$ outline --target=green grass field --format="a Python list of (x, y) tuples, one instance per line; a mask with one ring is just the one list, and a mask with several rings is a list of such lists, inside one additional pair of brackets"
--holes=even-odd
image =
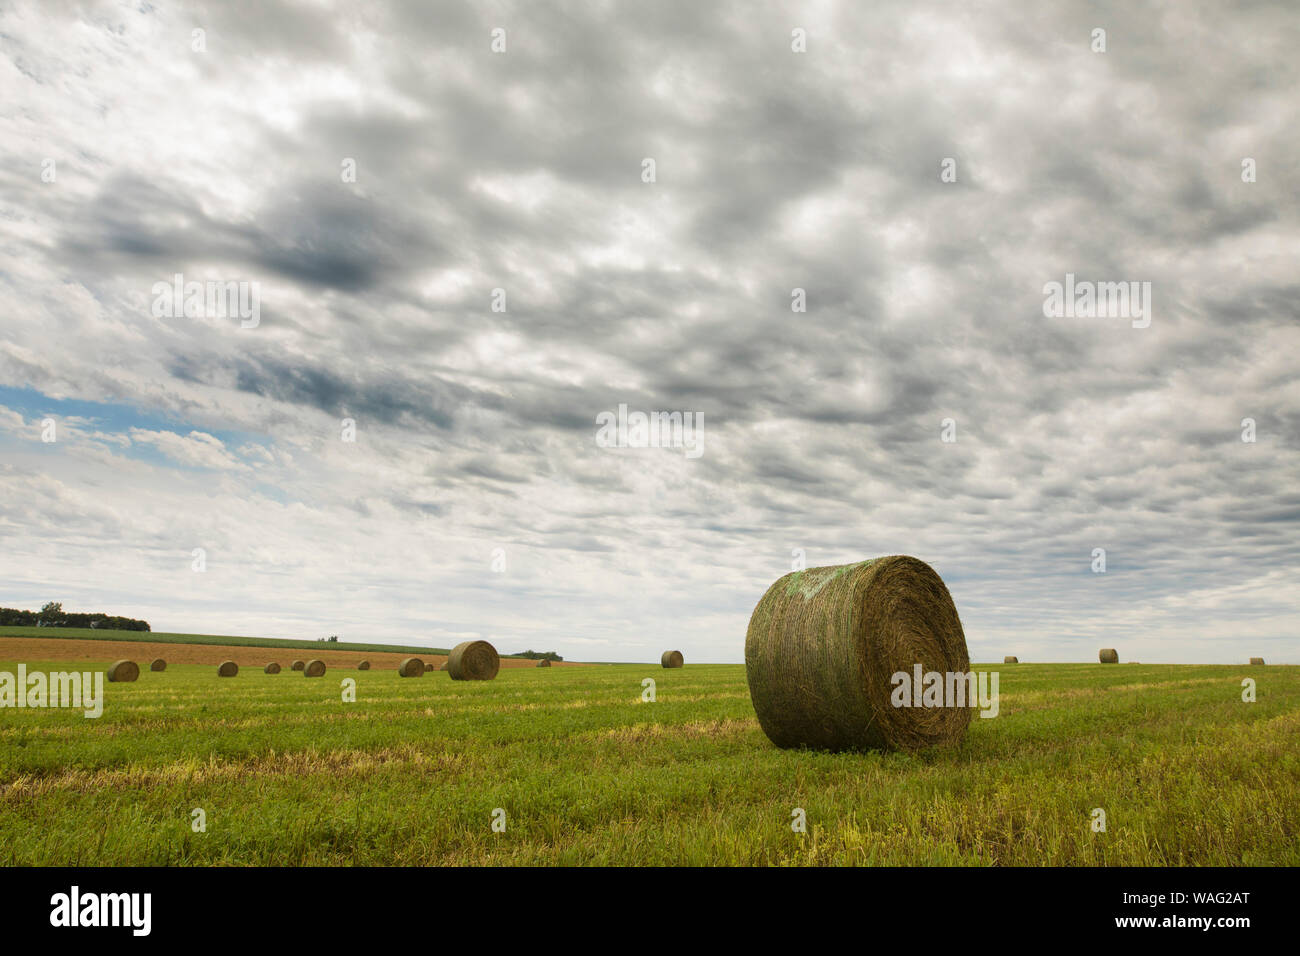
[[(234, 680), (217, 680), (209, 666), (179, 666), (108, 688), (103, 717), (88, 721), (78, 711), (0, 710), (0, 864), (754, 864), (1297, 865), (1300, 858), (1300, 668), (1154, 665), (1001, 665), (1001, 715), (975, 720), (960, 748), (916, 754), (831, 754), (775, 750), (756, 723), (741, 665), (697, 665), (673, 672), (650, 665), (504, 670), (493, 683), (457, 683), (438, 673), (404, 681), (387, 672), (332, 671), (322, 679), (244, 671)], [(357, 680), (357, 703), (341, 702), (340, 680)], [(1241, 702), (1241, 680), (1256, 678), (1258, 702)], [(657, 702), (641, 702), (644, 677), (657, 681)], [(806, 810), (807, 833), (791, 832), (793, 809)], [(1091, 832), (1093, 808), (1106, 811), (1106, 833)], [(69, 670), (67, 662), (27, 662), (28, 669)], [(190, 828), (195, 807), (206, 811), (206, 833)], [(491, 828), (495, 808), (505, 810), (505, 832)]]
[(369, 652), (421, 653), (448, 654), (449, 649), (420, 646), (343, 642), (323, 642), (308, 640), (269, 638), (253, 636), (232, 636), (76, 628), (12, 626), (0, 626), (0, 637), (21, 637), (47, 639), (86, 639), (128, 642), (165, 642), (169, 643), (309, 650), (318, 649)]

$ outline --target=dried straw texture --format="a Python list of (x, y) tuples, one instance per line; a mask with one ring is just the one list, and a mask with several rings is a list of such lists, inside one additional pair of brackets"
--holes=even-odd
[(399, 676), (404, 677), (421, 677), (425, 672), (424, 664), (422, 660), (418, 658), (405, 658), (400, 664), (398, 670)]
[(1116, 649), (1110, 648), (1104, 648), (1099, 651), (1099, 659), (1101, 663), (1119, 663), (1119, 657)]
[(326, 666), (324, 662), (318, 659), (314, 659), (306, 663), (303, 672), (305, 677), (322, 677), (326, 672)]
[(302, 660), (294, 660), (291, 664), (291, 670), (296, 671), (302, 671), (305, 667), (305, 662)]
[(542, 659), (538, 661), (536, 666), (539, 668), (548, 668), (552, 666), (552, 662), (548, 659)]
[(133, 682), (137, 680), (140, 672), (137, 664), (129, 660), (119, 660), (110, 665), (107, 671), (107, 679), (111, 682)]
[(1018, 657), (1014, 656), (1004, 656), (1004, 664), (1012, 664), (1019, 663)]
[(426, 673), (435, 671), (435, 665), (431, 662), (425, 662), (424, 666), (424, 670)]
[(672, 650), (663, 652), (661, 656), (661, 663), (663, 668), (680, 668), (684, 666), (684, 658), (680, 651)]
[(500, 667), (499, 655), (493, 646), (484, 640), (462, 642), (452, 649), (447, 662), (449, 674), (453, 680), (491, 680), (496, 677)]
[(1264, 658), (1260, 657), (1251, 657), (1249, 662), (1251, 666), (1252, 665), (1261, 666), (1265, 664)]
[(833, 750), (914, 749), (959, 742), (971, 719), (970, 707), (893, 707), (894, 673), (913, 673), (916, 664), (926, 672), (969, 673), (969, 657), (959, 617), (946, 586), (930, 566), (910, 556), (887, 556), (850, 565), (814, 568), (785, 575), (769, 588), (752, 613), (746, 640), (746, 670), (751, 696), (762, 729), (778, 747)]
[(357, 666), (357, 669), (362, 671), (369, 670), (371, 667), (370, 662), (366, 660), (360, 661)]
[(218, 672), (218, 677), (236, 677), (239, 669), (237, 664), (233, 661), (228, 660), (219, 665)]
[(281, 665), (276, 662), (268, 662), (264, 668), (264, 673), (269, 674), (278, 674), (281, 670)]
[(165, 660), (161, 658), (157, 658), (152, 661), (150, 665), (150, 671), (155, 672), (160, 672), (165, 671), (167, 665)]

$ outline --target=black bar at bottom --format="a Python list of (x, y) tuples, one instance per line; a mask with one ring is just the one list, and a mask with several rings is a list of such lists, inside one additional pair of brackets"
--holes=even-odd
[(139, 869), (11, 868), (0, 871), (0, 903), (7, 942), (34, 935), (50, 941), (75, 934), (81, 942), (113, 938), (128, 945), (208, 940), (336, 944), (350, 937), (375, 943), (375, 932), (406, 925), (478, 927), (496, 940), (516, 933), (533, 939), (555, 920), (591, 939), (594, 931), (635, 934), (679, 927), (734, 943), (742, 936), (841, 922), (870, 938), (932, 939), (938, 944), (961, 927), (996, 929), (996, 939), (1040, 941), (1045, 933), (1065, 938), (1205, 939), (1230, 944), (1261, 929), (1282, 932), (1294, 915), (1283, 911), (1296, 870), (1278, 868), (1202, 869), (656, 869)]

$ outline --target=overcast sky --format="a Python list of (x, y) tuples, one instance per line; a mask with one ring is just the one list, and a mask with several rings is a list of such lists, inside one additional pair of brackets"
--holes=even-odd
[[(0, 605), (98, 611), (147, 618), (157, 630), (434, 644), (486, 637), (503, 652), (553, 649), (574, 660), (650, 660), (674, 646), (690, 661), (740, 661), (752, 606), (802, 549), (809, 567), (906, 552), (933, 564), (952, 590), (974, 659), (1093, 660), (1100, 645), (1142, 661), (1300, 661), (1300, 289), (1297, 174), (1300, 13), (1293, 3), (393, 3), (41, 3), (0, 3)], [(703, 415), (702, 450), (600, 446), (596, 417), (619, 408)], [(1046, 284), (1079, 281), (1151, 283), (1150, 318), (1045, 316)], [(257, 327), (223, 315), (159, 317), (155, 284), (242, 281), (261, 298)]]

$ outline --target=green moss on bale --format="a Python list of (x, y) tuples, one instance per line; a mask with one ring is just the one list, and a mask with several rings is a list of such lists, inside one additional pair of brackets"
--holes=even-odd
[(746, 672), (753, 704), (764, 732), (779, 747), (833, 750), (914, 749), (955, 743), (962, 738), (972, 716), (968, 707), (893, 707), (891, 701), (894, 672), (912, 673), (918, 663), (925, 672), (968, 673), (969, 657), (959, 617), (945, 584), (928, 564), (907, 556), (889, 556), (848, 565), (814, 568), (786, 575), (769, 587), (752, 614), (746, 638)]

